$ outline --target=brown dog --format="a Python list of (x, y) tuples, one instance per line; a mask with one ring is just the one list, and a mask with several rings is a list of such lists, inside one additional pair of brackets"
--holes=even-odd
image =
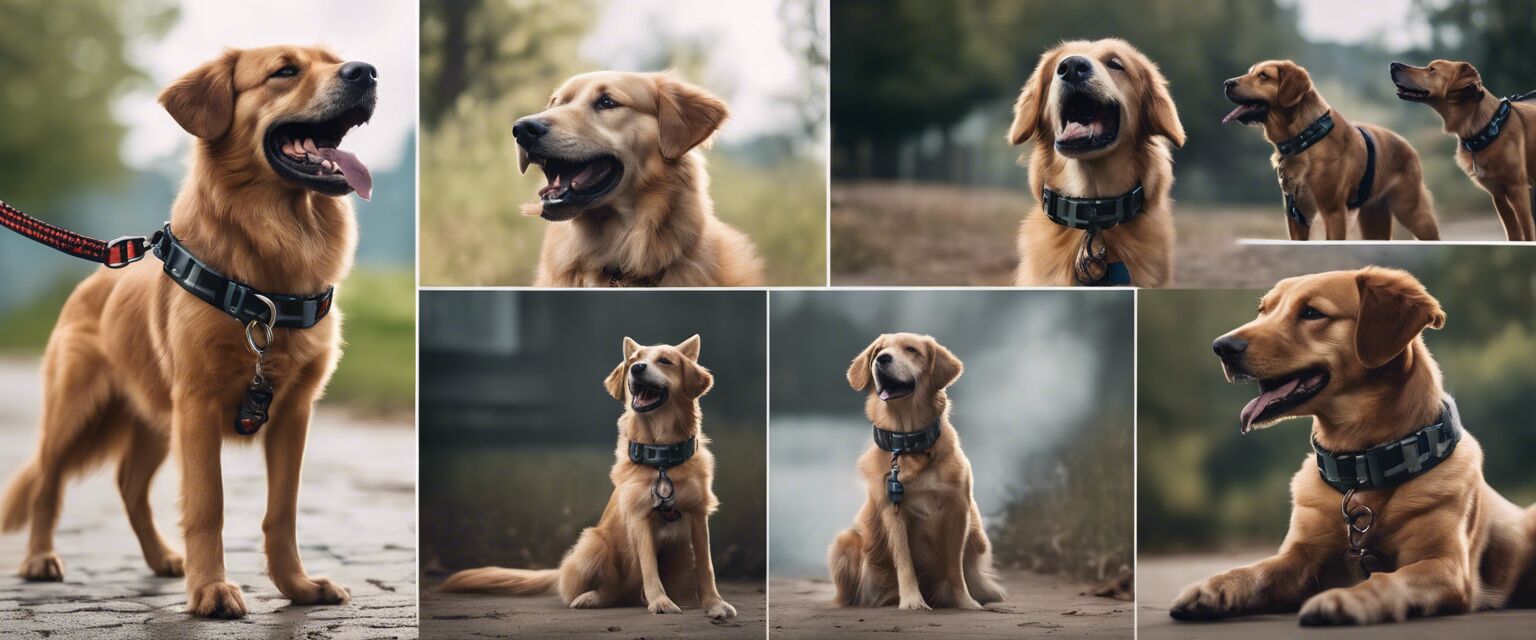
[[(936, 439), (925, 449), (896, 457), (879, 446), (870, 446), (856, 464), (869, 492), (853, 526), (839, 535), (829, 550), (829, 564), (838, 606), (887, 606), (898, 603), (901, 609), (929, 609), (933, 606), (976, 610), (1006, 597), (997, 583), (989, 543), (972, 491), (973, 473), (949, 418), (949, 401), (946, 390), (962, 373), (963, 363), (930, 336), (900, 333), (881, 335), (853, 360), (846, 377), (855, 391), (867, 392), (866, 415), (877, 429), (910, 435), (936, 428)], [(899, 503), (893, 503), (887, 487), (894, 459), (899, 466), (898, 480), (905, 490)]]
[[(1536, 508), (1524, 512), (1489, 487), (1482, 475), (1483, 454), (1476, 440), (1465, 431), (1443, 458), (1399, 465), (1423, 469), (1418, 475), (1401, 477), (1399, 482), (1342, 493), (1320, 475), (1317, 458), (1309, 457), (1292, 480), (1293, 507), (1289, 532), (1276, 556), (1210, 578), (1185, 590), (1172, 605), (1171, 614), (1180, 619), (1210, 619), (1262, 612), (1299, 610), (1302, 624), (1364, 624), (1402, 620), (1411, 615), (1437, 615), (1503, 607), (1512, 602), (1531, 601), (1536, 547)], [(1357, 452), (1400, 441), (1434, 424), (1459, 421), (1442, 385), (1440, 370), (1420, 336), (1422, 329), (1441, 327), (1446, 317), (1438, 303), (1412, 275), (1396, 270), (1371, 268), (1286, 279), (1261, 299), (1257, 319), (1216, 340), (1215, 346), (1229, 380), (1257, 380), (1261, 394), (1241, 412), (1244, 432), (1291, 417), (1312, 416), (1312, 437), (1325, 452)], [(1343, 513), (1345, 508), (1368, 519), (1355, 522), (1368, 531), (1352, 542)], [(1352, 545), (1357, 543), (1375, 558), (1370, 574)], [(1413, 451), (1428, 452), (1436, 446), (1431, 438), (1427, 447), (1412, 443)]]
[[(1169, 284), (1172, 274), (1174, 234), (1170, 194), (1173, 178), (1170, 144), (1182, 147), (1186, 137), (1165, 81), (1155, 64), (1124, 40), (1067, 41), (1046, 52), (1017, 99), (1008, 140), (1016, 146), (1034, 140), (1029, 159), (1030, 189), (1043, 203), (1024, 218), (1019, 234), (1020, 263), (1015, 281), (1020, 285), (1066, 285), (1092, 283), (1159, 287)], [(1090, 199), (1126, 197), (1140, 187), (1141, 212), (1114, 226), (1094, 233), (1054, 222), (1043, 207), (1045, 189), (1069, 198)], [(1107, 269), (1118, 262), (1128, 273), (1129, 282), (1113, 281)], [(1084, 266), (1085, 255), (1098, 260)]]
[[(62, 564), (52, 545), (65, 481), (109, 459), (119, 459), (118, 481), (131, 523), (150, 568), (160, 576), (186, 576), (190, 614), (238, 618), (246, 612), (240, 587), (226, 579), (222, 538), (224, 501), (219, 453), (225, 438), (245, 439), (231, 428), (255, 366), (241, 324), (188, 293), (161, 272), (161, 264), (145, 261), (119, 270), (100, 270), (79, 285), (66, 303), (43, 357), (44, 401), (39, 448), (30, 462), (14, 476), (3, 498), (4, 530), (15, 530), (31, 522), (31, 539), (20, 573), (29, 580), (62, 580)], [(351, 268), (357, 235), (352, 206), (343, 196), (355, 187), (367, 191), (366, 170), (349, 155), (334, 149), (349, 128), (369, 118), (376, 100), (375, 71), (364, 63), (345, 63), (324, 49), (284, 46), (230, 51), (180, 78), (161, 93), (159, 102), (197, 139), (188, 176), (171, 212), (171, 226), (184, 245), (222, 273), (266, 292), (318, 293), (343, 280)], [(332, 312), (311, 329), (276, 329), (266, 360), (265, 376), (276, 392), (262, 440), (268, 467), (267, 510), (263, 525), (268, 573), (282, 594), (297, 604), (339, 604), (350, 599), (346, 587), (305, 573), (294, 534), (302, 458), (312, 409), (340, 357), (340, 313)], [(183, 529), (187, 548), (185, 563), (157, 531), (148, 503), (149, 483), (171, 449), (179, 454), (182, 472)], [(317, 159), (351, 158), (328, 166)]]
[[(1439, 240), (1439, 231), (1431, 196), (1423, 181), (1423, 173), (1417, 153), (1400, 135), (1377, 125), (1351, 122), (1331, 106), (1318, 94), (1306, 69), (1288, 60), (1270, 60), (1253, 65), (1245, 75), (1224, 81), (1225, 96), (1238, 105), (1222, 121), (1262, 126), (1266, 140), (1278, 144), (1271, 160), (1278, 173), (1281, 188), (1296, 208), (1287, 215), (1290, 240), (1308, 240), (1312, 223), (1321, 218), (1327, 240), (1346, 240), (1348, 212), (1358, 208), (1358, 226), (1364, 240), (1391, 240), (1393, 217), (1419, 240)], [(1279, 144), (1294, 139), (1327, 114), (1335, 128), (1300, 153), (1282, 153)], [(1370, 156), (1361, 128), (1368, 132), (1376, 156), (1369, 185), (1365, 179)], [(1361, 187), (1368, 187), (1368, 193), (1360, 194)]]
[(1532, 187), (1536, 174), (1536, 128), (1526, 123), (1536, 119), (1536, 104), (1512, 100), (1492, 139), (1479, 138), (1500, 113), (1502, 101), (1487, 91), (1476, 68), (1468, 62), (1436, 60), (1423, 67), (1415, 67), (1396, 62), (1390, 64), (1390, 73), (1400, 99), (1427, 104), (1442, 117), (1445, 131), (1459, 138), (1455, 159), (1467, 175), (1491, 196), (1509, 241), (1536, 241), (1536, 221), (1533, 217)]
[[(699, 602), (708, 617), (719, 619), (734, 617), (737, 611), (718, 594), (711, 557), (708, 518), (719, 504), (712, 490), (714, 460), (701, 429), (700, 399), (713, 385), (712, 375), (697, 362), (702, 341), (697, 334), (677, 345), (642, 346), (626, 336), (623, 343), (623, 361), (607, 376), (605, 387), (615, 399), (628, 401), (618, 423), (620, 436), (610, 477), (615, 488), (598, 524), (584, 531), (556, 570), (528, 570), (487, 567), (462, 571), (450, 576), (440, 589), (445, 592), (535, 595), (558, 589), (561, 598), (571, 609), (645, 605), (651, 613), (681, 613), (674, 601)], [(675, 503), (670, 514), (658, 501), (657, 489), (665, 496), (657, 467), (635, 462), (629, 444), (669, 445), (692, 440), (697, 451), (683, 462), (666, 468)]]
[(513, 129), (519, 149), (520, 171), (532, 164), (540, 165), (549, 182), (535, 202), (524, 205), (523, 213), (552, 221), (545, 234), (535, 285), (552, 287), (627, 286), (756, 286), (763, 282), (762, 265), (749, 238), (715, 217), (701, 149), (727, 117), (727, 105), (715, 96), (668, 73), (597, 72), (574, 76), (554, 92), (545, 111), (519, 119)]

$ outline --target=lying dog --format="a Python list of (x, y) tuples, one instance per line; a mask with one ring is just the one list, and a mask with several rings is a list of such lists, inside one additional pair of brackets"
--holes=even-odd
[(1391, 240), (1394, 217), (1419, 240), (1439, 240), (1439, 232), (1431, 195), (1425, 185), (1418, 155), (1404, 138), (1375, 124), (1354, 124), (1327, 103), (1316, 90), (1306, 69), (1288, 60), (1270, 60), (1253, 65), (1245, 75), (1224, 81), (1225, 96), (1237, 105), (1222, 121), (1262, 126), (1265, 138), (1277, 148), (1271, 159), (1284, 194), (1289, 235), (1292, 240), (1309, 240), (1312, 223), (1320, 217), (1328, 240), (1346, 240), (1348, 213), (1358, 209), (1358, 226), (1364, 240)]
[(719, 506), (711, 487), (715, 462), (701, 429), (700, 399), (714, 384), (711, 374), (697, 363), (702, 340), (696, 334), (680, 344), (645, 347), (626, 337), (623, 344), (623, 360), (608, 376), (604, 385), (615, 399), (628, 401), (618, 422), (620, 433), (615, 464), (610, 474), (615, 489), (597, 525), (585, 530), (556, 570), (529, 570), (488, 567), (461, 571), (449, 577), (441, 587), (443, 592), (536, 595), (556, 590), (571, 609), (645, 605), (651, 613), (681, 613), (674, 601), (699, 602), (707, 615), (717, 620), (736, 616), (736, 609), (722, 599), (716, 586), (711, 557), (708, 518)]
[(1476, 440), (1462, 428), (1455, 407), (1442, 386), (1440, 370), (1419, 334), (1442, 326), (1446, 318), (1439, 304), (1411, 274), (1387, 269), (1369, 268), (1286, 279), (1261, 299), (1257, 319), (1216, 340), (1214, 348), (1230, 381), (1257, 381), (1261, 393), (1240, 412), (1244, 432), (1292, 417), (1313, 416), (1311, 434), (1317, 455), (1307, 458), (1291, 483), (1293, 506), (1289, 531), (1276, 556), (1210, 578), (1185, 590), (1172, 605), (1171, 614), (1178, 619), (1210, 619), (1262, 612), (1300, 610), (1301, 624), (1364, 624), (1403, 620), (1410, 615), (1437, 615), (1498, 608), (1535, 597), (1536, 508), (1522, 511), (1487, 485), (1482, 474), (1483, 454)]
[(1158, 287), (1170, 284), (1175, 230), (1171, 212), (1172, 162), (1169, 145), (1182, 146), (1186, 137), (1165, 81), (1155, 64), (1122, 39), (1065, 42), (1046, 52), (1017, 100), (1008, 140), (1016, 146), (1034, 140), (1029, 159), (1030, 189), (1042, 202), (1023, 220), (1018, 237), (1020, 263), (1016, 278), (1018, 285), (1113, 285)]
[(668, 74), (598, 72), (574, 76), (554, 92), (545, 111), (519, 119), (512, 128), (519, 148), (519, 169), (525, 173), (530, 164), (540, 165), (549, 182), (522, 212), (554, 222), (546, 229), (535, 285), (557, 287), (614, 286), (754, 286), (763, 283), (762, 264), (749, 238), (715, 217), (701, 149), (728, 115), (725, 103), (708, 92)]
[(1536, 178), (1536, 127), (1528, 126), (1526, 121), (1536, 119), (1536, 104), (1514, 100), (1497, 98), (1487, 91), (1476, 68), (1467, 62), (1435, 60), (1425, 67), (1415, 67), (1396, 62), (1390, 64), (1390, 73), (1400, 99), (1427, 104), (1442, 117), (1445, 131), (1458, 137), (1457, 162), (1468, 176), (1491, 196), (1509, 241), (1536, 241), (1536, 221), (1533, 217), (1533, 182)]
[[(241, 618), (246, 610), (240, 587), (226, 579), (223, 542), (223, 499), (220, 453), (225, 438), (242, 438), (230, 428), (253, 377), (254, 357), (247, 350), (248, 329), (220, 309), (188, 292), (150, 260), (123, 268), (98, 270), (77, 287), (63, 308), (43, 360), (44, 405), (38, 453), (13, 477), (3, 499), (3, 528), (9, 532), (31, 523), (28, 553), (19, 573), (29, 580), (63, 580), (63, 565), (52, 545), (65, 481), (109, 459), (119, 460), (118, 483), (134, 530), (150, 568), (159, 576), (186, 576), (189, 614)], [(160, 94), (160, 102), (183, 128), (197, 137), (186, 181), (172, 208), (170, 230), (206, 266), (263, 292), (325, 293), (350, 272), (357, 238), (353, 208), (344, 194), (371, 190), (371, 177), (353, 155), (336, 148), (349, 129), (370, 119), (376, 100), (376, 70), (364, 62), (344, 62), (325, 49), (284, 46), (230, 51), (175, 81)], [(340, 314), (320, 311), (314, 327), (275, 329), (260, 373), (274, 393), (263, 443), (268, 466), (267, 511), (263, 524), (267, 572), (281, 593), (296, 604), (340, 604), (350, 600), (346, 587), (305, 573), (296, 541), (295, 524), (301, 465), (312, 408), (341, 356)], [(154, 525), (148, 500), (150, 481), (171, 450), (180, 456), (186, 559), (173, 550)]]
[(949, 416), (947, 389), (961, 374), (964, 365), (932, 337), (901, 333), (881, 335), (854, 359), (846, 375), (852, 388), (867, 393), (866, 414), (874, 426), (876, 443), (860, 457), (857, 466), (869, 492), (852, 528), (841, 533), (829, 548), (829, 564), (838, 606), (887, 606), (898, 603), (901, 609), (928, 609), (932, 606), (977, 610), (1006, 596), (996, 580), (989, 543), (972, 491), (973, 475)]

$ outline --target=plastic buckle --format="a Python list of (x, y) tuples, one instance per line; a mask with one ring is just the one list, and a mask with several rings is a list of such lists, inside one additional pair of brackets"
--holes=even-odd
[(108, 242), (105, 257), (103, 263), (107, 268), (118, 269), (143, 259), (146, 254), (148, 238), (144, 236), (123, 236)]

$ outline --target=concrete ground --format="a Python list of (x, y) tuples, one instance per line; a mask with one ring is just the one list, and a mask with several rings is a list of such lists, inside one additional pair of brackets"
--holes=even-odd
[(770, 582), (770, 639), (836, 640), (868, 637), (959, 638), (976, 639), (1057, 638), (1132, 639), (1133, 603), (1086, 595), (1087, 586), (1059, 576), (1042, 575), (1021, 571), (1006, 571), (1001, 575), (1009, 598), (977, 612), (948, 609), (929, 611), (904, 611), (893, 608), (837, 608), (830, 605), (835, 589), (826, 579), (775, 579)]
[(762, 640), (765, 632), (765, 589), (762, 583), (718, 582), (721, 595), (739, 612), (737, 617), (725, 620), (711, 620), (696, 606), (683, 606), (682, 615), (652, 614), (641, 607), (578, 610), (568, 608), (554, 595), (521, 597), (492, 595), (442, 594), (428, 590), (421, 595), (422, 636), (428, 638), (609, 638), (615, 640), (714, 639), (736, 638)]
[[(28, 583), (13, 574), (23, 558), (26, 541), (24, 532), (0, 537), (0, 636), (7, 638), (155, 638), (285, 638), (328, 639), (417, 638), (415, 488), (415, 434), (409, 423), (363, 421), (323, 406), (311, 427), (299, 504), (298, 537), (305, 566), (312, 574), (329, 577), (351, 588), (352, 603), (339, 607), (291, 607), (264, 574), (260, 521), (265, 508), (265, 472), (259, 447), (226, 447), (224, 454), (226, 564), (231, 579), (242, 586), (249, 615), (233, 622), (196, 619), (185, 614), (184, 580), (154, 577), (145, 565), (128, 523), (110, 467), (69, 485), (55, 545), (66, 571), (63, 583)], [(40, 392), (35, 361), (0, 360), (0, 476), (8, 477), (35, 448)], [(156, 478), (151, 501), (162, 533), (181, 551), (178, 502), (179, 470), (172, 457)]]
[(1170, 603), (1187, 586), (1209, 576), (1267, 557), (1264, 551), (1238, 553), (1143, 557), (1138, 560), (1138, 589), (1141, 596), (1138, 606), (1138, 640), (1222, 640), (1236, 638), (1247, 640), (1344, 639), (1353, 640), (1435, 640), (1449, 638), (1492, 640), (1536, 637), (1536, 611), (1528, 610), (1485, 612), (1456, 616), (1414, 619), (1404, 623), (1361, 627), (1300, 627), (1295, 613), (1243, 617), (1227, 621), (1190, 623), (1174, 621), (1168, 614)]

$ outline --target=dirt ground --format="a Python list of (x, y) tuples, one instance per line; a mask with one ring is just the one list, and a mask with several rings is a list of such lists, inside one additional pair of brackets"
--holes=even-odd
[(1141, 596), (1138, 606), (1138, 640), (1223, 640), (1240, 637), (1246, 640), (1293, 640), (1299, 638), (1366, 640), (1425, 640), (1450, 638), (1492, 640), (1536, 637), (1536, 610), (1486, 612), (1457, 616), (1413, 619), (1405, 623), (1362, 627), (1320, 628), (1299, 626), (1296, 614), (1251, 616), (1228, 621), (1192, 623), (1177, 622), (1168, 616), (1169, 605), (1184, 587), (1217, 573), (1261, 559), (1267, 555), (1264, 551), (1238, 553), (1143, 557), (1138, 562), (1138, 590)]
[[(1016, 234), (1021, 219), (1035, 202), (1022, 191), (905, 183), (835, 183), (831, 200), (832, 284), (842, 286), (1010, 286), (1016, 262)], [(1286, 238), (1283, 218), (1277, 203), (1274, 207), (1217, 208), (1192, 205), (1176, 205), (1175, 288), (1232, 288), (1267, 287), (1280, 278), (1305, 272), (1362, 266), (1376, 252), (1388, 249), (1380, 246), (1352, 247), (1348, 253), (1324, 248), (1321, 242), (1303, 246), (1239, 244), (1242, 239), (1279, 240)], [(1442, 238), (1455, 241), (1499, 241), (1505, 236), (1494, 214), (1443, 214), (1441, 218)], [(1412, 238), (1399, 227), (1393, 237)]]
[(615, 640), (645, 640), (749, 638), (759, 640), (764, 637), (766, 595), (763, 583), (722, 581), (718, 583), (722, 596), (738, 610), (738, 617), (726, 620), (711, 620), (696, 606), (684, 606), (682, 615), (652, 614), (640, 607), (578, 610), (566, 608), (555, 595), (524, 597), (485, 595), (443, 594), (434, 591), (440, 577), (426, 586), (421, 597), (421, 633), (424, 638), (608, 638)]
[(1001, 577), (1010, 597), (979, 612), (944, 609), (932, 611), (903, 611), (892, 608), (840, 609), (830, 605), (835, 589), (826, 579), (807, 580), (779, 579), (770, 580), (770, 639), (832, 640), (869, 637), (964, 638), (968, 639), (1065, 638), (1128, 639), (1132, 637), (1132, 603), (1084, 594), (1087, 587), (1062, 577), (1007, 570)]

